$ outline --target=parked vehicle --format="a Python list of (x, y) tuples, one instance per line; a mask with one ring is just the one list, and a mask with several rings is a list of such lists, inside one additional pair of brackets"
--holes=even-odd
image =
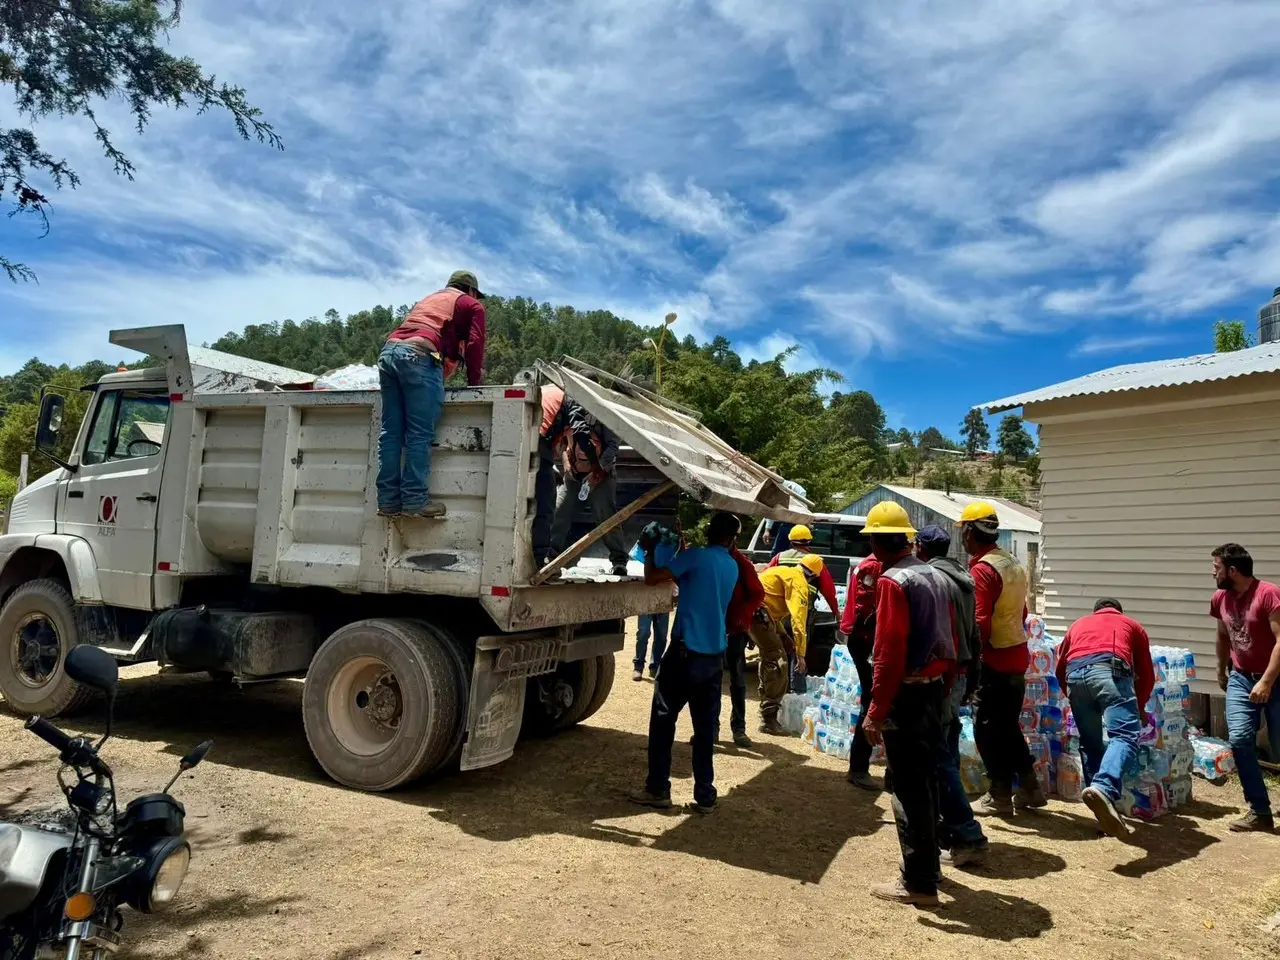
[(57, 750), (63, 763), (57, 778), (69, 805), (70, 822), (0, 823), (0, 960), (102, 960), (120, 948), (124, 905), (148, 913), (166, 908), (176, 897), (187, 872), (192, 850), (184, 836), (185, 807), (168, 793), (182, 773), (200, 764), (213, 744), (206, 740), (180, 761), (179, 771), (161, 792), (139, 796), (119, 810), (112, 770), (99, 754), (109, 737), (118, 673), (116, 661), (101, 649), (86, 645), (71, 650), (62, 666), (67, 676), (87, 690), (106, 694), (108, 705), (107, 732), (96, 744), (87, 736), (71, 737), (40, 716), (30, 717), (25, 727)]
[(607, 374), (566, 358), (513, 385), (449, 389), (433, 452), (429, 494), (448, 507), (444, 520), (378, 517), (375, 491), (380, 395), (377, 390), (309, 390), (310, 376), (189, 346), (181, 325), (114, 331), (111, 342), (165, 360), (165, 366), (104, 375), (74, 439), (68, 442), (58, 393), (43, 395), (36, 446), (61, 466), (27, 487), (14, 499), (0, 546), (0, 690), (13, 711), (53, 716), (77, 706), (86, 689), (63, 668), (67, 653), (82, 643), (96, 645), (126, 664), (157, 659), (164, 666), (247, 682), (304, 676), (303, 721), (310, 747), (325, 772), (344, 785), (367, 790), (387, 790), (439, 769), (484, 767), (510, 757), (520, 733), (551, 734), (590, 717), (608, 697), (626, 616), (672, 609), (671, 586), (609, 576), (571, 583), (535, 566), (531, 544), (542, 381), (555, 381), (663, 476), (662, 482), (619, 512), (638, 511), (677, 488), (713, 508), (804, 523), (809, 505), (783, 488), (783, 479), (750, 461), (703, 427), (691, 412), (632, 387), (606, 388)]
[[(847, 601), (844, 595), (850, 569), (871, 553), (869, 539), (861, 532), (866, 521), (865, 517), (841, 514), (817, 514), (808, 524), (813, 534), (812, 551), (822, 557), (833, 577), (841, 605)], [(815, 601), (809, 627), (808, 651), (806, 657), (809, 675), (820, 675), (826, 672), (838, 625), (834, 614), (819, 595)], [(758, 526), (746, 551), (751, 560), (758, 565), (768, 563), (772, 556), (771, 550), (773, 539), (770, 521), (764, 520)]]

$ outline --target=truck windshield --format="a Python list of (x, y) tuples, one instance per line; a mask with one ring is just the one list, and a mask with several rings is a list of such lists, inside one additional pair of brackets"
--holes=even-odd
[(122, 391), (108, 391), (100, 395), (82, 460), (86, 464), (154, 456), (160, 452), (163, 442), (169, 407), (169, 398), (163, 395)]

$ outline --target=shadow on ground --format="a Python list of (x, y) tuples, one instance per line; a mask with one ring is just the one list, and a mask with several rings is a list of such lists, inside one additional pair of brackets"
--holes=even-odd
[[(818, 883), (847, 840), (876, 832), (887, 821), (874, 796), (854, 790), (834, 771), (805, 763), (805, 756), (766, 741), (749, 750), (721, 749), (716, 757), (749, 757), (766, 765), (749, 780), (722, 792), (720, 808), (709, 819), (678, 811), (667, 814), (676, 822), (656, 836), (633, 817), (652, 813), (630, 803), (627, 796), (642, 785), (646, 762), (646, 737), (610, 728), (583, 726), (550, 739), (522, 741), (512, 759), (494, 768), (440, 778), (387, 795), (401, 802), (429, 808), (430, 815), (469, 834), (495, 841), (558, 834), (687, 854), (810, 883)], [(177, 758), (202, 739), (214, 739), (210, 762), (332, 786), (311, 756), (301, 724), (301, 684), (279, 683), (234, 690), (196, 676), (128, 678), (119, 688), (113, 736), (166, 743), (163, 750)], [(687, 792), (692, 760), (686, 732), (675, 744), (672, 771), (677, 791)], [(70, 729), (100, 731), (103, 709), (100, 703), (65, 721)], [(246, 831), (236, 839), (243, 844), (278, 840), (267, 826)]]
[(1052, 914), (1041, 905), (1022, 897), (990, 891), (974, 890), (948, 879), (939, 890), (944, 896), (952, 898), (920, 918), (920, 924), (942, 932), (1005, 942), (1036, 938), (1053, 928)]

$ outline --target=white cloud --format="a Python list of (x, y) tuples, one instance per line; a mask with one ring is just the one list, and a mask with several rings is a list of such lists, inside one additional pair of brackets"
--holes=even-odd
[(681, 232), (711, 238), (723, 239), (737, 234), (742, 230), (744, 216), (738, 205), (729, 197), (718, 197), (688, 179), (681, 192), (673, 192), (657, 174), (651, 173), (628, 185), (623, 194), (636, 210), (651, 220), (666, 223)]
[(1072, 352), (1075, 356), (1091, 356), (1105, 354), (1113, 355), (1113, 359), (1122, 360), (1125, 353), (1167, 343), (1171, 340), (1170, 336), (1155, 334), (1118, 336), (1095, 335), (1086, 338), (1076, 345)]

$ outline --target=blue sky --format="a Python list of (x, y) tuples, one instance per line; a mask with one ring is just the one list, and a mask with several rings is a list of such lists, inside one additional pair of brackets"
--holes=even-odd
[(571, 0), (555, 3), (189, 0), (171, 46), (246, 89), (287, 142), (283, 153), (237, 140), (225, 116), (163, 113), (139, 139), (116, 107), (106, 117), (139, 168), (134, 183), (113, 176), (84, 123), (58, 120), (37, 128), (51, 151), (74, 160), (84, 185), (58, 196), (49, 237), (25, 220), (0, 220), (0, 249), (38, 270), (40, 285), (0, 286), (0, 372), (36, 354), (53, 361), (116, 357), (104, 338), (109, 327), (183, 321), (196, 342), (244, 325), (416, 300), (460, 265), (476, 270), (486, 290), (614, 311), (643, 323), (676, 309), (680, 334), (727, 335), (744, 355), (762, 357), (799, 343), (798, 363), (831, 366), (879, 398), (895, 426), (956, 428), (969, 405), (1116, 364), (1211, 350), (1211, 323), (1221, 315), (1249, 322), (1280, 280), (1280, 2), (866, 0), (858, 4), (752, 0)]

